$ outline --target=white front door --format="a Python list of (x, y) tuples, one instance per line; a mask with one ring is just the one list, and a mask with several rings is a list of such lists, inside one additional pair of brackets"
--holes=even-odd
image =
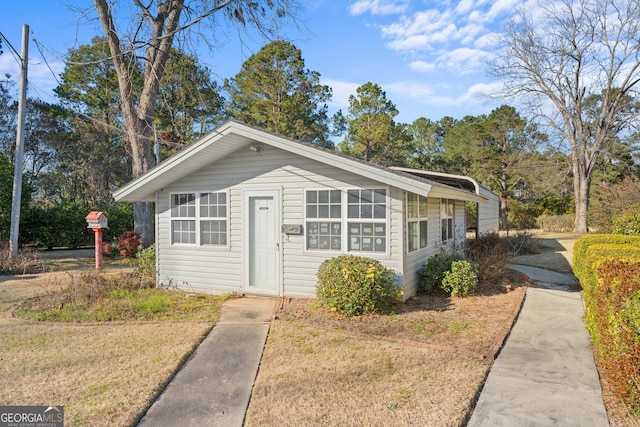
[(279, 192), (274, 190), (261, 190), (259, 191), (247, 191), (245, 195), (246, 219), (246, 262), (245, 274), (246, 280), (245, 292), (270, 295), (280, 295), (280, 235), (278, 228), (280, 215), (279, 208)]

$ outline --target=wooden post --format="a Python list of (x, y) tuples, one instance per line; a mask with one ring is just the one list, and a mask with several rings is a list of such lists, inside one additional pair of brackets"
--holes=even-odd
[(103, 228), (93, 228), (95, 239), (95, 269), (101, 271), (103, 267), (103, 243), (102, 238)]
[(22, 30), (21, 74), (20, 85), (20, 91), (18, 103), (18, 122), (16, 140), (16, 146), (14, 164), (14, 174), (12, 200), (9, 249), (10, 247), (10, 259), (16, 258), (18, 248), (22, 185), (22, 175), (25, 127), (27, 81), (28, 63), (28, 42), (29, 26), (24, 24)]

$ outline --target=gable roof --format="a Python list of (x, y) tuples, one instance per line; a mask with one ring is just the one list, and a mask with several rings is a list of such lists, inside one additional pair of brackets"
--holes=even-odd
[(388, 168), (357, 159), (311, 144), (300, 142), (234, 121), (227, 121), (180, 152), (167, 159), (144, 174), (112, 193), (116, 201), (131, 202), (137, 201), (146, 202), (155, 202), (155, 193), (162, 189), (200, 169), (217, 161), (245, 147), (260, 143), (311, 159), (324, 164), (348, 171), (372, 180), (425, 196), (482, 202), (487, 199), (473, 192), (450, 186), (404, 170)]

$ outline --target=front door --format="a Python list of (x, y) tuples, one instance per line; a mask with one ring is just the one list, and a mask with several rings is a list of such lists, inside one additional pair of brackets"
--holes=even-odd
[(280, 269), (280, 236), (278, 232), (279, 216), (278, 191), (252, 191), (246, 193), (245, 204), (247, 210), (246, 247), (247, 255), (246, 282), (245, 291), (249, 293), (272, 295), (279, 295)]

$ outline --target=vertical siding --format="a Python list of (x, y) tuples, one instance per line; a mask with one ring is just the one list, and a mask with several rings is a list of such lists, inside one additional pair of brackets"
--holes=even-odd
[[(252, 152), (248, 147), (167, 187), (158, 193), (157, 212), (158, 229), (159, 283), (168, 286), (178, 286), (196, 291), (215, 293), (242, 292), (245, 279), (243, 263), (243, 189), (281, 189), (282, 224), (304, 224), (304, 189), (334, 188), (338, 189), (359, 188), (380, 188), (385, 186), (343, 170), (323, 165), (310, 159), (284, 152), (266, 145), (261, 153)], [(229, 248), (202, 246), (171, 245), (170, 234), (169, 195), (176, 192), (220, 191), (229, 190)], [(305, 235), (286, 235), (282, 234), (282, 274), (283, 294), (289, 296), (309, 297), (315, 296), (316, 272), (321, 262), (338, 254), (334, 252), (304, 252)], [(389, 226), (390, 252), (386, 254), (364, 254), (380, 260), (388, 268), (394, 269), (399, 275), (403, 276), (402, 213), (402, 191), (387, 187), (388, 193), (390, 219)]]

